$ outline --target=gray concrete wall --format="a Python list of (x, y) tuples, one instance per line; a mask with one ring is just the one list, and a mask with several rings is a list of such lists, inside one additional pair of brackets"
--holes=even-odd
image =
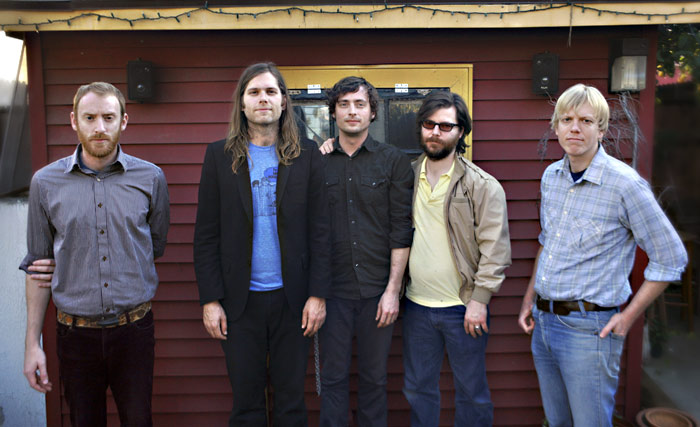
[[(17, 268), (26, 252), (26, 226), (27, 204), (26, 198), (2, 198), (0, 202), (0, 323), (2, 330), (0, 334), (0, 426), (46, 426), (45, 396), (30, 388), (23, 374), (24, 340), (26, 324), (26, 313), (24, 283), (24, 273)], [(58, 384), (57, 379), (52, 379), (54, 384)]]

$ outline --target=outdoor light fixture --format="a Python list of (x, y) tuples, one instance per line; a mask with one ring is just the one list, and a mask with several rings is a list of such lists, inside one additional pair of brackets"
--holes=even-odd
[(644, 39), (635, 38), (631, 39), (612, 40), (610, 48), (610, 65), (609, 92), (613, 93), (620, 92), (638, 92), (646, 88), (646, 71), (648, 48), (648, 41)]

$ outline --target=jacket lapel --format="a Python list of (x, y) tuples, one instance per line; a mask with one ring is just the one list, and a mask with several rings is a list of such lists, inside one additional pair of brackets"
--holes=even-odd
[(249, 222), (252, 223), (253, 219), (252, 196), (250, 176), (247, 160), (240, 165), (238, 172), (234, 174), (234, 178), (237, 182), (240, 198)]
[(290, 171), (290, 166), (284, 165), (280, 163), (278, 167), (278, 172), (276, 194), (276, 204), (278, 208), (281, 206), (281, 201), (284, 194)]

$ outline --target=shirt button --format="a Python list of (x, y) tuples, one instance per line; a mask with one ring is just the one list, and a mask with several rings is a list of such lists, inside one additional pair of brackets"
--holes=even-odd
[(102, 203), (98, 203), (98, 208), (101, 208), (103, 206)]
[(550, 259), (552, 259), (552, 256), (550, 255), (547, 257)]
[(360, 264), (355, 264), (356, 269), (359, 265)]
[(574, 189), (570, 189), (569, 192), (572, 193), (574, 192)]
[(353, 245), (356, 245), (358, 243), (354, 242), (353, 241)]
[(100, 178), (96, 178), (96, 179), (99, 183), (101, 180)]
[(352, 177), (351, 177), (347, 179), (349, 180), (347, 181), (352, 181)]
[(109, 313), (111, 309), (110, 308), (106, 308), (106, 310), (105, 311)]
[(542, 277), (542, 280), (545, 281), (547, 280), (546, 277)]
[(351, 224), (355, 224), (355, 220), (353, 220), (352, 219)]
[(354, 201), (351, 199), (350, 198), (349, 203), (352, 203)]
[(102, 234), (100, 235), (104, 234), (104, 230), (102, 228), (99, 232), (99, 234)]
[(560, 233), (556, 233), (556, 236), (559, 237), (560, 237)]
[(567, 215), (567, 211), (564, 211), (563, 214), (566, 215)]
[(102, 261), (106, 261), (107, 257), (105, 256), (103, 256), (102, 259)]
[(108, 287), (108, 283), (104, 283), (104, 287), (107, 288)]

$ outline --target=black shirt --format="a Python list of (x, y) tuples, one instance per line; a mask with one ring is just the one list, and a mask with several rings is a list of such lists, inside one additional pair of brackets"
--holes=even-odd
[(381, 294), (387, 286), (390, 269), (391, 249), (410, 247), (413, 234), (411, 214), (414, 176), (408, 157), (395, 147), (377, 142), (368, 136), (360, 148), (349, 157), (341, 148), (337, 138), (334, 142), (334, 151), (326, 156), (326, 182), (331, 213), (333, 297), (351, 299), (370, 298)]

